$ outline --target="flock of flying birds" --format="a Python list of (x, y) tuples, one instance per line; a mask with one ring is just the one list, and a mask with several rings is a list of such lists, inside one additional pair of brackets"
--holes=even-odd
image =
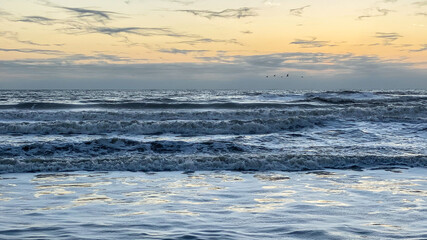
[[(287, 77), (289, 77), (289, 74), (285, 74), (287, 75), (281, 75), (280, 78)], [(272, 77), (276, 78), (276, 75), (271, 75), (273, 76), (266, 75), (266, 78)], [(303, 76), (300, 77), (303, 78)], [(279, 77), (278, 75), (277, 77)]]

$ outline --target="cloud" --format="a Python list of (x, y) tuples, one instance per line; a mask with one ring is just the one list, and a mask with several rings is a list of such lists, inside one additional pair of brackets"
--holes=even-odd
[(402, 49), (412, 47), (415, 45), (411, 44), (395, 44), (394, 47), (397, 48), (401, 48), (401, 51), (405, 51)]
[(421, 16), (427, 17), (427, 13), (417, 13), (414, 15)]
[(366, 18), (379, 17), (385, 16), (389, 14), (389, 13), (394, 11), (387, 9), (375, 8), (377, 9), (369, 9), (369, 12), (375, 11), (373, 12), (375, 13), (367, 13), (369, 14), (358, 16), (357, 20), (362, 20)]
[(56, 30), (69, 34), (74, 34), (78, 35), (82, 34), (95, 33), (107, 35), (115, 37), (122, 37), (126, 43), (131, 43), (127, 37), (128, 35), (149, 36), (166, 36), (180, 38), (196, 38), (200, 36), (175, 32), (169, 28), (161, 27), (141, 27), (133, 26), (115, 27), (106, 25), (106, 23), (124, 15), (113, 11), (104, 11), (85, 8), (78, 8), (61, 6), (53, 4), (47, 1), (43, 1), (46, 6), (63, 9), (73, 14), (75, 19), (54, 19), (38, 16), (28, 16), (18, 20), (19, 21), (36, 23), (44, 25), (58, 24), (62, 25)]
[(223, 43), (230, 44), (243, 45), (235, 39), (224, 40), (218, 39), (205, 38), (202, 38), (198, 39), (192, 40), (177, 42), (179, 43), (191, 45), (201, 44), (208, 43)]
[(120, 27), (122, 28), (116, 27), (90, 27), (86, 29), (88, 32), (105, 34), (108, 35), (112, 36), (122, 34), (130, 34), (142, 36), (160, 36), (181, 37), (195, 37), (194, 35), (190, 35), (178, 33), (173, 31), (168, 28), (155, 28), (133, 27)]
[[(142, 61), (146, 61), (149, 59), (138, 59), (130, 58), (122, 56), (115, 55), (102, 53), (97, 53), (92, 55), (78, 54), (73, 54), (69, 55), (65, 54), (58, 54), (54, 57), (44, 58), (31, 58), (19, 59), (12, 61), (15, 63), (22, 66), (31, 66), (35, 67), (46, 66), (67, 66), (71, 67), (75, 66), (92, 64), (95, 65), (118, 64), (134, 64)], [(27, 49), (24, 53), (38, 53), (38, 49)], [(9, 61), (3, 61), (3, 63), (7, 63)], [(10, 51), (16, 50), (15, 48)]]
[(298, 45), (303, 48), (315, 48), (329, 46), (337, 46), (329, 43), (331, 42), (329, 41), (318, 41), (316, 37), (312, 37), (312, 38), (308, 40), (300, 39), (296, 39), (292, 42), (289, 44), (293, 44)]
[(15, 21), (19, 22), (23, 22), (34, 23), (44, 25), (52, 25), (58, 22), (56, 21), (58, 20), (40, 16), (25, 16), (22, 18)]
[(421, 44), (421, 48), (412, 50), (409, 51), (411, 52), (420, 52), (427, 51), (427, 44), (423, 44), (422, 46)]
[(52, 64), (55, 64), (59, 59), (63, 65), (65, 64), (69, 65), (90, 64), (120, 64), (127, 63), (131, 64), (143, 60), (148, 60), (146, 59), (135, 59), (122, 56), (115, 55), (102, 53), (97, 53), (93, 55), (78, 54), (74, 54), (57, 59), (49, 59)]
[(427, 1), (420, 1), (418, 2), (414, 2), (413, 5), (415, 5), (419, 7), (427, 6)]
[(18, 33), (9, 31), (2, 31), (4, 32), (0, 32), (0, 37), (1, 37), (14, 41), (25, 44), (37, 46), (50, 46), (54, 45), (55, 46), (61, 46), (64, 44), (45, 44), (37, 43), (32, 41), (26, 40), (21, 40), (18, 35)]
[(10, 16), (11, 14), (1, 9), (0, 10), (0, 17), (5, 16)]
[(181, 4), (184, 5), (190, 5), (195, 3), (195, 1), (191, 1), (179, 0), (168, 0), (168, 1)]
[(280, 2), (278, 2), (270, 0), (264, 0), (264, 5), (271, 6), (280, 6), (281, 5)]
[(246, 34), (251, 34), (254, 32), (247, 30), (245, 31), (241, 31), (241, 33)]
[(161, 49), (157, 51), (164, 53), (179, 54), (183, 54), (185, 55), (191, 53), (203, 53), (209, 51), (207, 50), (194, 50), (180, 49), (173, 48), (169, 49)]
[[(190, 5), (195, 3), (195, 1), (185, 0), (162, 0), (165, 1), (175, 3), (177, 3), (183, 5)], [(126, 4), (130, 4), (131, 2), (131, 0), (126, 0), (124, 1)]]
[(50, 55), (54, 55), (63, 54), (63, 52), (58, 50), (52, 50), (36, 49), (22, 48), (18, 49), (14, 48), (0, 48), (0, 52), (12, 52), (29, 53), (34, 53)]
[(76, 8), (60, 6), (54, 6), (57, 8), (63, 9), (74, 14), (77, 18), (86, 20), (87, 21), (93, 21), (105, 24), (105, 22), (112, 20), (115, 17), (121, 15), (121, 14), (114, 12), (110, 11), (106, 11), (96, 10), (85, 8)]
[(238, 19), (248, 17), (257, 16), (257, 14), (254, 10), (254, 9), (246, 7), (242, 7), (244, 8), (232, 9), (226, 9), (221, 11), (199, 10), (176, 10), (179, 12), (183, 12), (190, 13), (196, 16), (199, 16), (204, 17), (209, 19), (216, 18), (236, 18)]
[[(0, 88), (7, 88), (95, 88), (146, 89), (159, 88), (166, 89), (210, 88), (225, 89), (229, 88), (242, 89), (406, 89), (411, 88), (426, 89), (425, 80), (427, 73), (426, 69), (419, 69), (417, 63), (403, 62), (399, 59), (394, 61), (382, 59), (376, 56), (345, 54), (315, 53), (289, 52), (271, 54), (246, 56), (236, 55), (222, 56), (230, 60), (226, 62), (184, 63), (136, 63), (120, 64), (130, 59), (112, 55), (99, 55), (93, 56), (77, 55), (54, 59), (24, 60), (0, 61), (0, 70), (3, 76), (0, 80)], [(265, 79), (265, 74), (290, 72), (290, 78), (281, 80), (273, 79)], [(109, 59), (118, 61), (115, 63), (108, 63)], [(89, 59), (89, 63), (85, 63), (85, 59)], [(301, 76), (304, 75), (304, 79), (295, 76)]]
[(2, 19), (10, 20), (9, 18), (13, 16), (12, 14), (8, 12), (1, 9), (0, 10), (0, 21), (4, 20)]
[(119, 37), (123, 39), (122, 41), (130, 45), (135, 45), (135, 43), (132, 43), (128, 38), (129, 35), (144, 36), (144, 37), (157, 36), (164, 36), (176, 38), (196, 38), (201, 36), (189, 34), (176, 32), (169, 28), (159, 27), (117, 27), (99, 26), (85, 25), (83, 24), (70, 22), (67, 26), (59, 29), (58, 30), (67, 34), (77, 35), (86, 34), (101, 34), (108, 35), (114, 37)]
[(390, 45), (395, 41), (402, 37), (402, 36), (397, 33), (393, 32), (389, 33), (383, 32), (376, 32), (375, 38), (382, 39), (383, 41), (383, 45)]
[(306, 7), (307, 8), (311, 6), (312, 5), (307, 5), (299, 8), (291, 9), (289, 11), (290, 15), (301, 17)]

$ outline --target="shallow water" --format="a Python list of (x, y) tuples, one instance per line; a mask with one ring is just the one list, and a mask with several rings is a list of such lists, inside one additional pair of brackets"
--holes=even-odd
[(3, 174), (0, 178), (0, 239), (215, 239), (427, 239), (427, 171), (423, 168), (386, 168), (382, 169), (360, 171), (344, 170), (285, 172), (238, 172), (220, 171), (143, 173), (139, 172), (92, 172)]

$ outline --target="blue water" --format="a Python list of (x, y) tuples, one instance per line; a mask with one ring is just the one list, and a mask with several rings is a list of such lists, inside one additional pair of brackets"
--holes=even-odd
[(133, 91), (0, 91), (0, 239), (427, 239), (427, 91), (163, 91), (155, 90)]
[(329, 168), (361, 168), (394, 165), (416, 167), (427, 167), (427, 91), (341, 91), (325, 92), (291, 91), (165, 91), (154, 90), (134, 91), (47, 91), (0, 91), (0, 173), (47, 171), (96, 170), (168, 171), (225, 170), (309, 170)]
[(373, 170), (355, 171), (349, 170), (282, 172), (252, 172), (200, 171), (194, 173), (166, 172), (149, 173), (116, 171), (111, 172), (33, 173), (3, 174), (0, 179), (0, 239), (277, 239), (427, 239), (427, 233), (427, 171), (423, 168), (386, 168)]

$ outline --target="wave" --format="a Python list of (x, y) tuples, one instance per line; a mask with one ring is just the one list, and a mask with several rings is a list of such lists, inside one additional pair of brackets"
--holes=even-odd
[(14, 122), (0, 123), (0, 134), (38, 134), (42, 135), (57, 134), (105, 134), (110, 133), (140, 135), (176, 134), (191, 135), (237, 134), (265, 134), (284, 131), (292, 131), (324, 124), (324, 122), (332, 118), (331, 116), (327, 117), (289, 117), (285, 119), (264, 119), (242, 120), (197, 120), (191, 121), (179, 120), (157, 121), (139, 121), (135, 120), (127, 121), (105, 121), (101, 120), (97, 121), (60, 121), (38, 122)]
[(424, 103), (427, 99), (427, 95), (411, 95), (407, 94), (403, 95), (394, 95), (378, 94), (371, 92), (341, 91), (343, 92), (332, 92), (310, 93), (304, 94), (305, 98), (296, 102), (318, 102), (327, 104), (342, 105), (350, 105), (359, 104), (363, 103), (367, 105), (376, 105), (398, 103)]
[(93, 97), (88, 99), (75, 97), (54, 99), (48, 98), (42, 98), (39, 100), (35, 97), (28, 98), (24, 97), (14, 99), (19, 103), (10, 103), (12, 100), (0, 105), (0, 109), (7, 110), (13, 109), (24, 110), (47, 110), (70, 109), (129, 109), (133, 110), (156, 109), (254, 109), (261, 108), (282, 109), (291, 107), (312, 108), (319, 107), (319, 104), (332, 105), (351, 105), (363, 103), (368, 106), (385, 104), (416, 103), (424, 104), (427, 99), (427, 94), (401, 94), (349, 91), (343, 91), (339, 92), (312, 92), (303, 94), (301, 93), (297, 94), (268, 92), (256, 95), (252, 94), (246, 95), (230, 95), (230, 93), (218, 96), (197, 96), (189, 95), (173, 98), (170, 96), (157, 97), (147, 96), (137, 96), (135, 100), (128, 96), (124, 96), (125, 99), (110, 99), (105, 96), (98, 98)]
[(201, 154), (199, 153), (213, 154), (217, 153), (246, 152), (262, 150), (262, 147), (252, 146), (226, 141), (208, 141), (196, 142), (163, 140), (153, 141), (139, 141), (122, 138), (102, 138), (78, 142), (60, 142), (56, 141), (44, 142), (38, 142), (30, 144), (16, 145), (0, 145), (0, 156), (5, 157), (57, 157), (61, 156), (71, 158), (104, 155), (117, 155), (133, 153), (158, 154), (172, 153)]
[[(49, 109), (39, 109), (44, 111), (23, 111), (19, 109), (10, 108), (6, 111), (0, 111), (0, 119), (32, 119), (36, 120), (63, 119), (74, 119), (85, 120), (110, 118), (117, 119), (125, 119), (129, 118), (136, 119), (148, 119), (147, 116), (155, 116), (150, 119), (160, 119), (171, 118), (178, 119), (182, 118), (187, 119), (207, 119), (210, 117), (222, 117), (222, 119), (239, 118), (253, 118), (254, 116), (281, 117), (303, 115), (341, 114), (356, 114), (356, 113), (372, 115), (392, 115), (396, 116), (408, 114), (422, 114), (427, 115), (425, 107), (426, 102), (416, 102), (412, 103), (408, 102), (399, 102), (395, 104), (389, 104), (383, 105), (373, 104), (369, 106), (357, 104), (343, 107), (341, 106), (323, 106), (304, 104), (295, 104), (297, 105), (286, 104), (286, 108), (279, 109), (271, 108), (256, 108), (258, 104), (247, 104), (255, 108), (241, 108), (229, 109), (225, 111), (218, 111), (218, 109), (202, 109), (199, 111), (190, 111), (184, 108), (173, 111), (158, 109), (161, 111), (134, 111), (134, 109), (116, 109), (112, 108), (110, 112), (108, 109), (84, 109), (77, 111), (69, 111), (66, 109), (58, 109), (55, 111), (49, 111)], [(269, 106), (275, 106), (272, 104), (266, 104)], [(197, 106), (204, 104), (193, 104)], [(45, 118), (48, 116), (54, 116), (50, 118)], [(100, 118), (95, 117), (100, 115)]]
[(427, 119), (426, 92), (373, 92), (351, 91), (323, 92), (295, 92), (273, 91), (255, 92), (223, 91), (198, 92), (184, 91), (167, 92), (151, 91), (120, 92), (116, 91), (92, 92), (81, 91), (67, 92), (58, 92), (45, 91), (26, 93), (11, 91), (0, 106), (0, 173), (12, 172), (93, 170), (169, 171), (206, 170), (300, 170), (329, 168), (374, 167), (385, 165), (399, 165), (427, 167), (426, 153), (422, 143)]
[(157, 134), (209, 135), (222, 134), (266, 134), (287, 131), (294, 131), (303, 129), (333, 125), (341, 125), (346, 122), (350, 124), (356, 121), (409, 123), (422, 124), (427, 120), (427, 112), (423, 104), (411, 106), (397, 106), (393, 107), (385, 106), (370, 108), (351, 107), (345, 108), (303, 109), (290, 109), (286, 110), (264, 109), (225, 111), (216, 111), (212, 110), (204, 111), (162, 111), (158, 112), (142, 111), (70, 111), (30, 111), (26, 112), (18, 111), (8, 111), (0, 112), (0, 134), (38, 134), (42, 135), (55, 134), (106, 134), (111, 133), (136, 135)]
[(229, 153), (225, 154), (208, 155), (194, 154), (189, 155), (185, 154), (139, 155), (107, 157), (75, 158), (76, 159), (62, 158), (42, 158), (10, 159), (4, 158), (0, 159), (0, 173), (44, 172), (85, 171), (206, 171), (221, 170), (244, 171), (296, 171), (317, 170), (330, 168), (337, 169), (358, 169), (391, 166), (427, 167), (427, 155), (407, 156), (388, 156), (366, 155), (362, 156), (346, 155), (316, 155), (258, 154)]
[[(215, 103), (187, 103), (183, 102), (179, 103), (145, 103), (141, 102), (115, 103), (103, 103), (81, 104), (56, 103), (38, 102), (25, 102), (27, 103), (10, 104), (0, 105), (0, 109), (6, 110), (8, 109), (31, 110), (46, 110), (69, 109), (140, 109), (233, 109), (276, 108), (285, 108), (290, 106), (286, 103), (239, 103), (235, 102)], [(300, 107), (311, 106), (308, 104), (299, 104)], [(295, 104), (291, 105), (295, 107)]]

